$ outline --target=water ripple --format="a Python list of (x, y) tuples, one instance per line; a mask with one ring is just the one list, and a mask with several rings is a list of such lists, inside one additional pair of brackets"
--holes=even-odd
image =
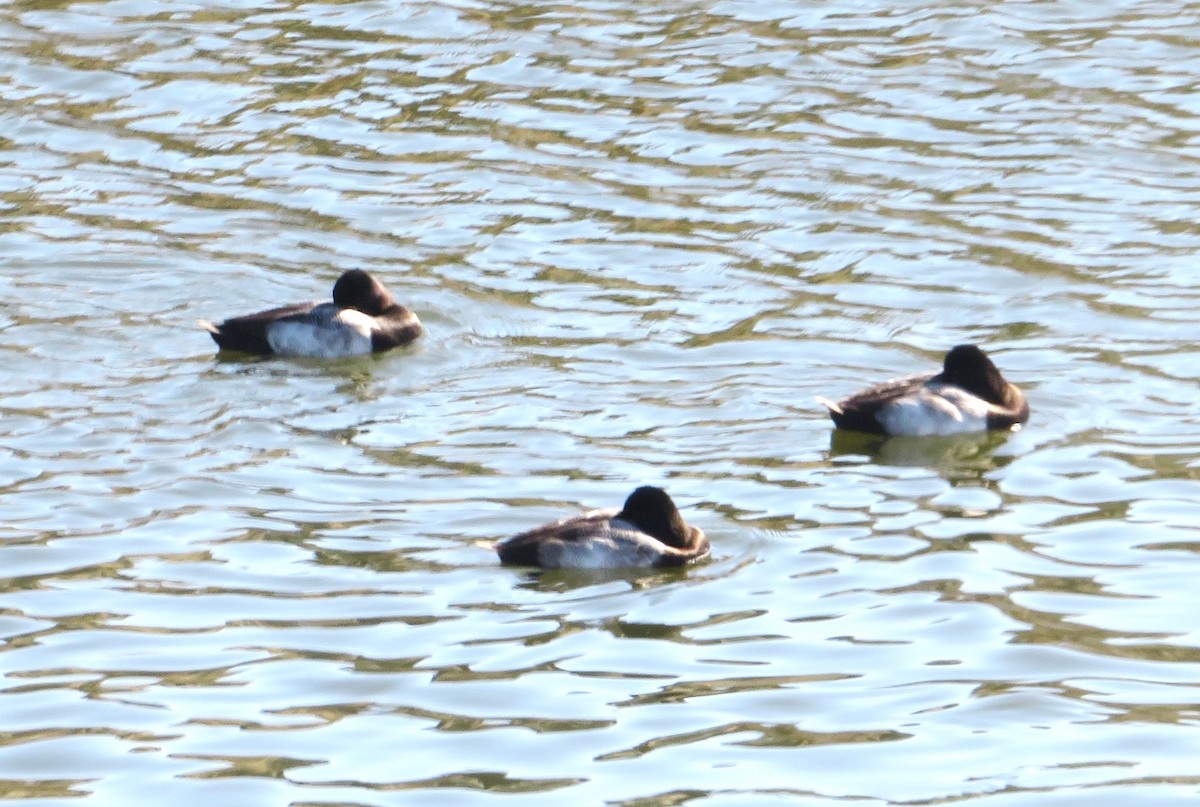
[[(990, 6), (720, 0), (686, 7), (608, 2), (522, 6), (496, 2), (183, 5), (148, 0), (18, 4), (0, 9), (1, 355), (9, 368), (0, 432), (0, 668), (4, 710), (0, 795), (51, 802), (483, 803), (518, 792), (523, 802), (704, 803), (1191, 801), (1200, 638), (1193, 630), (1199, 413), (1192, 390), (1197, 293), (1196, 19), (1177, 4), (996, 3)], [(1029, 394), (1035, 417), (1016, 435), (889, 441), (834, 434), (814, 398), (936, 366), (948, 345), (977, 340)], [(194, 321), (325, 295), (347, 267), (374, 271), (428, 326), (414, 348), (339, 365), (218, 358)], [(644, 483), (663, 484), (713, 540), (713, 560), (692, 570), (592, 575), (501, 569), (483, 544), (584, 507), (613, 506)]]

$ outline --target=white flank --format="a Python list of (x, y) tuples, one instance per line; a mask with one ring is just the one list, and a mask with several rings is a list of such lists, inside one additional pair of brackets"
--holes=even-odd
[(906, 436), (924, 436), (949, 435), (985, 431), (987, 427), (987, 416), (991, 406), (987, 402), (957, 387), (948, 385), (936, 385), (922, 388), (893, 402), (878, 413), (877, 418), (888, 434)]
[(339, 311), (331, 304), (324, 304), (314, 309), (307, 319), (296, 321), (283, 321), (272, 324), (267, 333), (268, 342), (275, 353), (283, 356), (333, 359), (369, 354), (372, 350), (371, 337), (372, 318), (360, 312), (348, 309)]
[(616, 519), (609, 522), (599, 522), (594, 533), (586, 538), (571, 540), (549, 539), (543, 542), (539, 549), (539, 561), (546, 568), (593, 569), (651, 567), (662, 553), (662, 547), (659, 542), (622, 520)]

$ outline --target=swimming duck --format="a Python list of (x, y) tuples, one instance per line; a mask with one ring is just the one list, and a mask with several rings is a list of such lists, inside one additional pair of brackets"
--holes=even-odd
[(681, 566), (704, 557), (709, 553), (709, 542), (703, 531), (686, 523), (668, 494), (659, 487), (644, 486), (636, 489), (626, 500), (622, 509), (594, 510), (519, 534), (496, 544), (495, 548), (503, 564), (543, 567), (547, 569), (588, 569)]
[(974, 345), (958, 345), (947, 353), (942, 372), (916, 375), (890, 380), (859, 392), (839, 402), (817, 398), (828, 409), (837, 428), (863, 432), (912, 436), (945, 435), (991, 430), (1015, 429), (1028, 420), (1029, 406), (1020, 389), (1005, 380), (997, 368), (981, 349)]
[(382, 284), (363, 270), (353, 269), (343, 273), (333, 287), (332, 302), (309, 302), (290, 305), (232, 318), (216, 324), (201, 319), (200, 325), (208, 331), (220, 349), (258, 354), (296, 357), (339, 358), (385, 351), (411, 342), (423, 332), (418, 318), (410, 309), (398, 304)]

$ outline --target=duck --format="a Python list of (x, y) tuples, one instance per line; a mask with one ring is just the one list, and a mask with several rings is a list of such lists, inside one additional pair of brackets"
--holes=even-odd
[(1006, 380), (985, 352), (976, 345), (965, 344), (953, 347), (945, 356), (942, 371), (896, 378), (868, 388), (837, 402), (824, 398), (817, 398), (828, 410), (836, 428), (841, 429), (894, 436), (916, 436), (947, 435), (998, 430), (1016, 430), (1029, 419), (1029, 405), (1020, 389)]
[(545, 569), (591, 569), (677, 567), (689, 564), (706, 557), (711, 549), (704, 531), (686, 523), (670, 496), (660, 487), (642, 486), (630, 493), (620, 510), (613, 509), (593, 510), (521, 533), (494, 545), (502, 564), (539, 567)]
[(351, 269), (340, 275), (333, 288), (331, 302), (312, 301), (285, 306), (227, 319), (218, 324), (202, 319), (198, 323), (208, 331), (220, 349), (267, 356), (339, 358), (377, 353), (410, 343), (422, 333), (421, 322), (411, 310), (397, 303), (381, 282), (362, 269)]

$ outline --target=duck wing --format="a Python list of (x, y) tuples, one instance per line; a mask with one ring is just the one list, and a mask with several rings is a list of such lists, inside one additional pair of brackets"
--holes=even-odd
[(886, 434), (886, 430), (879, 418), (880, 413), (894, 403), (921, 390), (936, 375), (930, 372), (892, 379), (860, 391), (836, 403), (823, 398), (818, 399), (828, 410), (837, 428), (867, 433)]
[(415, 313), (399, 304), (390, 310), (375, 318), (371, 333), (372, 351), (379, 352), (411, 343), (422, 334), (422, 326)]
[(201, 319), (200, 324), (208, 331), (220, 349), (238, 351), (260, 355), (272, 355), (274, 351), (268, 337), (270, 327), (274, 324), (285, 321), (303, 321), (311, 317), (315, 309), (323, 305), (317, 301), (309, 301), (265, 310), (251, 314), (227, 319), (217, 325)]

